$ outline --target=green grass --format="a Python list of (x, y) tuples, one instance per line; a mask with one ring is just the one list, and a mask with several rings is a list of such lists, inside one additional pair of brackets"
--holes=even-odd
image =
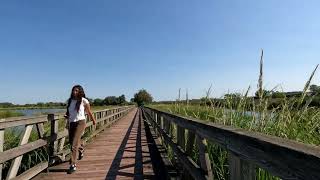
[(23, 114), (18, 112), (5, 110), (6, 111), (0, 111), (0, 120), (2, 118), (6, 118), (13, 117), (22, 116)]
[[(296, 99), (284, 100), (282, 104), (270, 110), (266, 108), (270, 102), (268, 98), (261, 99), (260, 103), (250, 107), (245, 95), (241, 100), (225, 99), (226, 103), (220, 107), (197, 105), (190, 105), (179, 103), (168, 105), (153, 105), (151, 107), (178, 115), (200, 119), (200, 120), (213, 122), (219, 124), (245, 129), (249, 131), (255, 131), (274, 136), (276, 136), (293, 140), (308, 144), (316, 145), (320, 145), (320, 122), (318, 121), (320, 118), (320, 110), (316, 108), (310, 107), (307, 104), (303, 103), (299, 105), (300, 99)], [(228, 179), (228, 160), (226, 150), (214, 144), (214, 142), (208, 142), (208, 149), (211, 161), (215, 164), (215, 177), (218, 179)], [(277, 179), (262, 169), (257, 169), (257, 179), (262, 180)], [(255, 112), (259, 115), (254, 116), (248, 115), (247, 111)], [(195, 152), (192, 158), (196, 161), (197, 154)], [(297, 108), (296, 104), (298, 104), (300, 108)]]
[[(18, 174), (19, 174), (33, 167), (41, 162), (45, 161), (48, 159), (48, 155), (46, 147), (42, 147), (28, 153), (24, 154), (23, 159), (22, 157), (21, 165), (19, 169)], [(18, 131), (15, 129), (6, 129), (5, 132), (4, 151), (17, 147), (20, 141), (23, 131)], [(3, 165), (2, 178), (6, 178), (6, 176), (8, 172), (11, 165), (12, 160), (8, 161), (6, 161)], [(34, 131), (33, 130), (31, 134), (28, 142), (32, 142), (39, 139), (38, 134)]]

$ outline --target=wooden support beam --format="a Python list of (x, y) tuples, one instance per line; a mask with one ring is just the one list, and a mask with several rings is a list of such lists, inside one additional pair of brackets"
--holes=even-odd
[[(16, 157), (12, 162), (6, 178), (8, 180), (13, 178), (16, 177), (17, 174), (20, 166), (23, 155)], [(34, 125), (27, 125), (23, 134), (20, 140), (19, 145), (20, 146), (25, 144), (28, 143), (29, 137), (30, 137), (33, 126)]]

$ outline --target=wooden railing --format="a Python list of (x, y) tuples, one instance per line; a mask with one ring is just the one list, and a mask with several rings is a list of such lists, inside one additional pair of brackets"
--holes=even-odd
[[(217, 145), (224, 149), (228, 152), (229, 176), (230, 180), (252, 180), (256, 179), (256, 171), (258, 167), (263, 169), (275, 176), (285, 179), (292, 179), (311, 180), (320, 179), (320, 148), (315, 146), (308, 145), (285, 139), (239, 129), (194, 119), (182, 117), (147, 107), (143, 108), (146, 118), (163, 140), (164, 144), (171, 147), (179, 163), (182, 164), (184, 170), (196, 180), (209, 179), (214, 179), (213, 175), (215, 170), (215, 164), (209, 159), (209, 155), (207, 151), (207, 145), (208, 141)], [(198, 155), (199, 163), (192, 161), (191, 154), (195, 146), (198, 150)], [(176, 131), (172, 131), (172, 127), (175, 127)]]
[[(29, 179), (46, 169), (52, 164), (57, 162), (66, 160), (66, 156), (70, 154), (70, 150), (67, 146), (68, 136), (68, 132), (66, 128), (66, 120), (63, 118), (64, 114), (60, 113), (58, 114), (53, 114), (30, 117), (19, 117), (4, 119), (0, 119), (0, 180), (2, 179), (2, 167), (5, 162), (12, 160), (9, 171), (7, 173), (6, 179), (23, 179), (21, 180)], [(96, 117), (97, 123), (95, 127), (91, 121), (89, 121), (87, 116), (86, 124), (85, 143), (104, 129), (112, 124), (132, 110), (133, 106), (124, 106), (97, 111), (93, 111), (93, 115)], [(49, 157), (44, 161), (17, 176), (20, 165), (24, 154), (31, 152), (40, 148), (44, 148), (47, 150)], [(21, 127), (22, 134), (18, 146), (11, 149), (3, 150), (5, 142), (4, 136), (7, 129), (17, 127)], [(33, 129), (37, 132), (38, 139), (32, 142), (28, 142)]]

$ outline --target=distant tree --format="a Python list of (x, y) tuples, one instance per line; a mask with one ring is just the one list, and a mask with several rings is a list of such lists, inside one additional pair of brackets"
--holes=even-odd
[(227, 98), (234, 99), (239, 99), (243, 96), (239, 93), (228, 93), (230, 94), (225, 94), (224, 97), (226, 100)]
[(94, 98), (93, 105), (96, 106), (102, 106), (104, 102), (104, 100), (102, 99), (96, 98), (95, 100)]
[(39, 107), (44, 107), (46, 105), (44, 103), (40, 102), (39, 102), (35, 105)]
[[(264, 90), (262, 92), (262, 96), (263, 98), (268, 97), (270, 97), (272, 95), (272, 91)], [(256, 91), (255, 96), (257, 98), (261, 97), (260, 96), (260, 92), (258, 91)]]
[(14, 106), (14, 104), (7, 102), (1, 102), (0, 104), (0, 108), (1, 107), (5, 108)]
[(283, 92), (276, 91), (272, 93), (272, 98), (285, 98), (286, 96), (287, 95)]
[(123, 93), (122, 95), (118, 97), (118, 103), (120, 104), (124, 104), (126, 101), (125, 95)]
[(142, 90), (138, 90), (140, 91), (134, 95), (134, 102), (135, 102), (140, 106), (147, 103), (151, 103), (153, 99), (153, 97), (144, 89), (140, 89)]
[(315, 85), (311, 85), (309, 89), (311, 93), (312, 92), (314, 94), (320, 94), (320, 86)]
[(202, 97), (199, 99), (193, 99), (190, 101), (192, 105), (193, 104), (199, 104), (200, 102), (200, 105), (208, 105), (208, 106), (212, 105), (212, 101), (213, 103), (212, 99), (206, 97)]
[(118, 98), (115, 96), (109, 96), (105, 98), (103, 102), (104, 105), (117, 105), (118, 103)]

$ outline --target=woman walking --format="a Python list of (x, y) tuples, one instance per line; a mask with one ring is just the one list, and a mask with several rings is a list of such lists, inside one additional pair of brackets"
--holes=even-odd
[(84, 90), (80, 85), (75, 85), (72, 89), (70, 97), (68, 101), (67, 108), (67, 112), (65, 116), (68, 120), (69, 140), (69, 142), (71, 146), (71, 152), (70, 167), (68, 173), (70, 174), (76, 171), (76, 168), (77, 156), (79, 160), (82, 159), (84, 150), (83, 144), (81, 138), (82, 134), (83, 134), (86, 127), (86, 121), (85, 112), (87, 113), (90, 118), (93, 122), (93, 125), (95, 125), (96, 121), (91, 111), (89, 102), (86, 98)]

